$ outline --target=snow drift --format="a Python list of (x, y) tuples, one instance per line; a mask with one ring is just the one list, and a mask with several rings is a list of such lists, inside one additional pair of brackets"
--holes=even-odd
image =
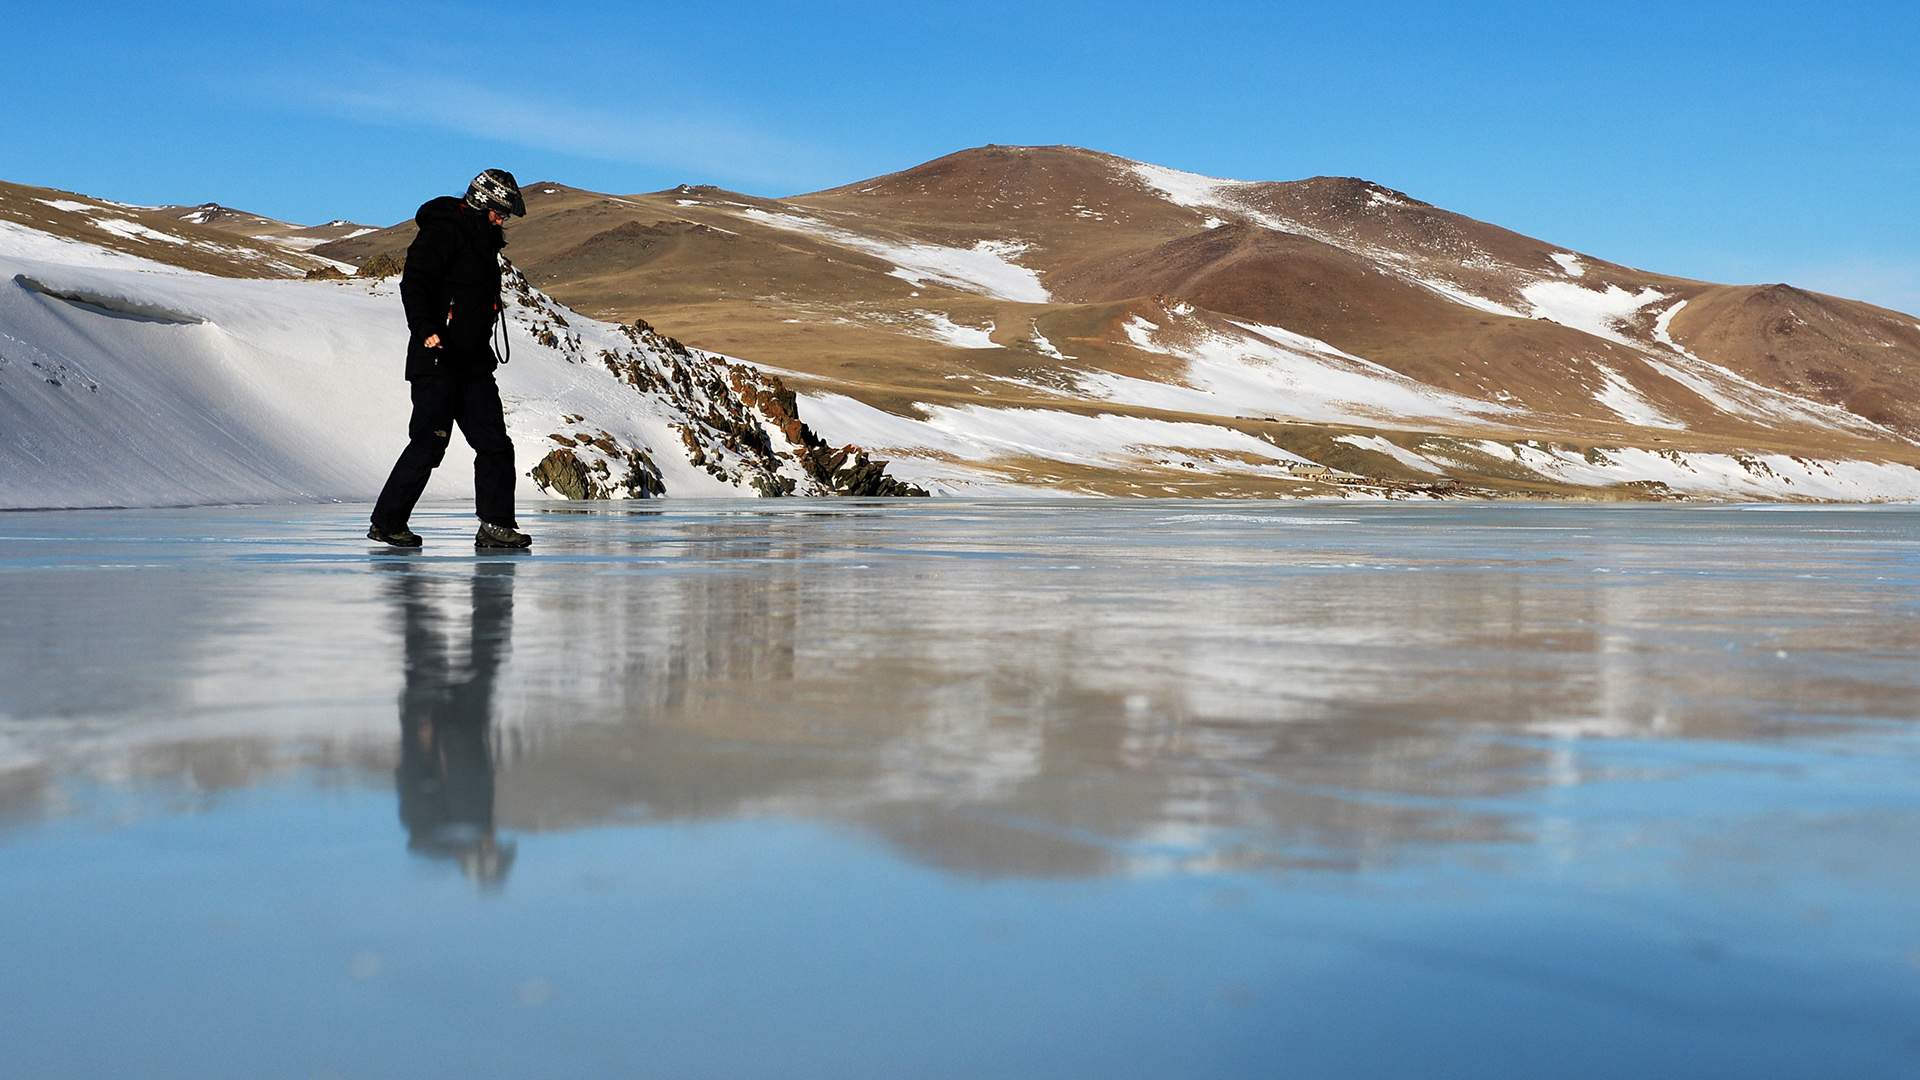
[[(0, 508), (110, 506), (371, 499), (404, 443), (410, 403), (401, 371), (407, 332), (394, 281), (238, 280), (194, 273), (136, 259), (55, 261), (0, 255)], [(575, 316), (510, 273), (508, 324), (513, 360), (497, 374), (518, 462), (534, 490), (577, 496), (730, 495), (844, 492), (857, 475), (865, 493), (902, 493), (857, 452), (834, 461), (797, 417), (795, 399), (772, 377), (681, 345), (642, 326), (616, 326)], [(456, 438), (428, 493), (433, 499), (472, 495), (471, 451)]]

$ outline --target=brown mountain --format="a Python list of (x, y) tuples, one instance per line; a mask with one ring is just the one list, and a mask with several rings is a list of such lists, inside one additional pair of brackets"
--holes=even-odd
[(177, 220), (302, 251), (374, 232), (374, 228), (343, 219), (337, 219), (313, 226), (298, 225), (210, 202), (192, 206), (160, 206), (154, 212)]
[[(1633, 448), (1740, 456), (1774, 454), (1914, 462), (1920, 402), (1907, 373), (1920, 363), (1920, 323), (1903, 314), (1782, 285), (1720, 286), (1616, 265), (1462, 216), (1362, 179), (1332, 177), (1265, 183), (1214, 180), (1078, 148), (987, 146), (827, 191), (773, 201), (702, 186), (618, 197), (547, 183), (528, 188), (529, 218), (512, 226), (510, 253), (536, 283), (581, 311), (621, 321), (642, 317), (690, 343), (799, 373), (801, 384), (915, 418), (936, 406), (1026, 407), (1225, 424), (1344, 470), (1411, 480), (1429, 472), (1530, 491), (1543, 476), (1478, 444), (1538, 441), (1580, 451)], [(405, 246), (410, 224), (317, 249), (350, 263)], [(1434, 470), (1352, 445), (1376, 435), (1406, 450), (1441, 447)], [(1068, 477), (1093, 489), (1123, 490), (1118, 476)]]
[[(581, 313), (625, 323), (641, 318), (684, 342), (782, 370), (805, 394), (849, 401), (849, 438), (1011, 482), (1115, 493), (1311, 494), (1350, 490), (1357, 477), (1408, 490), (1454, 481), (1478, 491), (1635, 497), (1670, 492), (1877, 498), (1905, 489), (1846, 488), (1821, 461), (1920, 464), (1920, 398), (1908, 374), (1920, 364), (1920, 323), (1908, 315), (1783, 285), (1725, 286), (1623, 267), (1475, 220), (1359, 178), (1321, 177), (1289, 182), (1222, 181), (1077, 148), (987, 146), (823, 192), (771, 200), (702, 185), (617, 196), (546, 181), (526, 186), (528, 217), (511, 225), (509, 254), (534, 283)], [(219, 206), (55, 209), (59, 194), (0, 187), (0, 219), (24, 206), (32, 225), (225, 274), (303, 274), (317, 258), (355, 265), (405, 251), (412, 222), (368, 232), (340, 221), (308, 231)], [(1140, 431), (1126, 459), (1068, 450), (1061, 423), (1119, 417)], [(106, 215), (189, 238), (184, 245), (100, 229)], [(1255, 438), (1194, 450), (1193, 425)], [(245, 251), (208, 249), (215, 236)]]
[(313, 247), (372, 230), (343, 221), (314, 227), (297, 226), (211, 203), (195, 207), (136, 206), (58, 190), (0, 182), (0, 221), (52, 236), (198, 271), (229, 277), (305, 277), (309, 272), (338, 272), (344, 265), (312, 253)]

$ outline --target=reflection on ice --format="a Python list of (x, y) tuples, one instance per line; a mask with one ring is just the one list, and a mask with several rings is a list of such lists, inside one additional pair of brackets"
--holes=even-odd
[(1517, 796), (1641, 769), (1567, 751), (1592, 737), (1748, 740), (1912, 716), (1916, 632), (1910, 595), (1916, 514), (1848, 515), (1849, 539), (1805, 537), (1832, 518), (1667, 509), (1166, 508), (1029, 504), (990, 508), (937, 503), (909, 509), (864, 505), (544, 515), (541, 552), (523, 563), (458, 558), (443, 539), (422, 558), (368, 557), (340, 533), (349, 514), (319, 511), (17, 515), (9, 521), (10, 681), (1, 689), (9, 815), (87, 812), (68, 778), (205, 792), (299, 769), (375, 770), (392, 755), (377, 702), (402, 702), (398, 789), (412, 848), (473, 858), (501, 827), (533, 833), (612, 820), (786, 816), (837, 822), (882, 838), (918, 860), (981, 875), (1087, 875), (1156, 868), (1365, 865), (1413, 843), (1525, 841), (1539, 826)]
[(402, 614), (405, 684), (400, 699), (400, 750), (395, 776), (402, 824), (407, 830), (409, 851), (454, 860), (469, 877), (485, 886), (499, 885), (512, 865), (516, 846), (498, 841), (495, 828), (495, 770), (491, 740), (494, 717), (493, 689), (511, 634), (513, 560), (475, 564), (466, 622), (465, 658), (458, 658), (427, 594), (429, 583), (399, 560), (375, 564), (389, 576), (395, 604)]
[(543, 512), (532, 557), (473, 557), (464, 513), (420, 514), (423, 555), (368, 554), (358, 536), (363, 507), (0, 515), (0, 865), (0, 924), (17, 928), (0, 981), (11, 1008), (7, 1067), (24, 1075), (450, 1075), (999, 1076), (1430, 1075), (1439, 1061), (1471, 1075), (1910, 1075), (1920, 998), (1916, 764), (1920, 764), (1920, 512), (1670, 508), (913, 502), (668, 504)]

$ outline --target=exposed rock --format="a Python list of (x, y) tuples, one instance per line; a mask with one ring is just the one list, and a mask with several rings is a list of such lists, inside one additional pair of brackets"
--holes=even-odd
[(666, 489), (657, 466), (646, 450), (616, 447), (605, 456), (584, 461), (574, 449), (553, 449), (528, 475), (541, 490), (570, 499), (591, 499), (648, 498), (665, 495)]
[(529, 475), (542, 490), (553, 492), (565, 498), (579, 500), (607, 497), (595, 482), (593, 474), (569, 449), (557, 449), (552, 451), (536, 465)]
[(1685, 496), (1675, 492), (1665, 482), (1654, 480), (1635, 480), (1622, 483), (1620, 487), (1637, 495), (1653, 500), (1684, 500)]
[[(860, 447), (830, 448), (798, 418), (798, 396), (775, 376), (701, 352), (660, 333), (642, 318), (619, 328), (630, 345), (601, 349), (591, 357), (556, 305), (503, 259), (503, 290), (511, 298), (510, 317), (544, 347), (559, 350), (570, 363), (597, 362), (637, 392), (659, 400), (686, 419), (669, 423), (690, 464), (725, 482), (746, 487), (766, 497), (797, 495), (925, 496), (928, 492), (886, 475), (887, 462), (870, 460)], [(569, 498), (639, 498), (665, 494), (665, 484), (646, 447), (625, 447), (608, 431), (554, 432), (550, 437), (559, 446), (530, 474), (538, 486)], [(563, 417), (568, 426), (584, 423), (582, 416)]]
[(804, 473), (818, 485), (822, 493), (856, 496), (925, 497), (926, 490), (885, 475), (886, 461), (870, 461), (861, 447), (850, 445), (838, 449), (830, 447), (799, 419), (797, 395), (776, 376), (742, 364), (727, 365), (730, 388), (741, 400), (749, 402), (793, 447), (792, 454), (799, 462)]
[(405, 265), (405, 250), (378, 253), (361, 265), (356, 272), (355, 277), (381, 279), (402, 273)]

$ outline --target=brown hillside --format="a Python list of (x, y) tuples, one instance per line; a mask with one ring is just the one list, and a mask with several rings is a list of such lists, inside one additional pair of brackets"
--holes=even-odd
[[(1211, 179), (1072, 147), (985, 146), (829, 190), (772, 200), (703, 185), (617, 196), (546, 181), (526, 186), (528, 217), (510, 224), (508, 255), (534, 282), (585, 314), (626, 322), (639, 317), (686, 342), (782, 369), (801, 388), (833, 391), (908, 417), (922, 404), (1107, 412), (1213, 424), (1281, 423), (1260, 433), (1347, 467), (1406, 477), (1406, 463), (1335, 442), (1330, 414), (1413, 447), (1430, 435), (1599, 447), (1912, 460), (1920, 433), (1920, 328), (1911, 317), (1791, 288), (1712, 285), (1600, 261), (1351, 176), (1256, 182)], [(356, 264), (406, 249), (412, 222), (316, 246), (313, 255)], [(1460, 451), (1447, 469), (1535, 491), (1525, 467)], [(1396, 418), (1389, 403), (1427, 392), (1453, 404)], [(1120, 477), (1063, 481), (1125, 491)]]

